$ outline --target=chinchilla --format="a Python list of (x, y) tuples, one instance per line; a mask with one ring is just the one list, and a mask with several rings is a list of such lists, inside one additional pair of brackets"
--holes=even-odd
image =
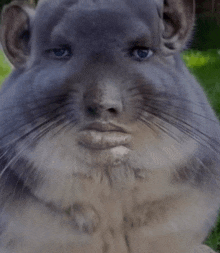
[(13, 66), (13, 71), (1, 87), (0, 98), (0, 253), (199, 253), (212, 251), (207, 247), (202, 245), (216, 219), (220, 203), (219, 171), (220, 163), (220, 130), (219, 123), (199, 84), (186, 68), (180, 54), (190, 38), (194, 23), (194, 0), (40, 0), (36, 8), (16, 0), (2, 10), (1, 39), (4, 52)]

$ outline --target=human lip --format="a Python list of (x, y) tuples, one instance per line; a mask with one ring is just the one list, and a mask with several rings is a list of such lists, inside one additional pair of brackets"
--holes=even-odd
[(86, 127), (82, 129), (85, 130), (93, 130), (101, 132), (119, 132), (126, 133), (126, 129), (125, 131), (122, 127), (117, 126), (113, 124), (107, 123), (96, 122), (91, 124), (90, 124), (86, 126)]
[(124, 146), (128, 145), (131, 140), (131, 135), (127, 133), (124, 129), (118, 126), (111, 124), (96, 123), (92, 123), (83, 129), (79, 134), (79, 144), (87, 148), (100, 150), (109, 149), (119, 146)]

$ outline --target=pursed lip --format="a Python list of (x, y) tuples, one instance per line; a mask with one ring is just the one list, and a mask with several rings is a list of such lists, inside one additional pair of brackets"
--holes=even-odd
[(90, 124), (81, 130), (93, 130), (101, 132), (110, 132), (114, 131), (116, 132), (127, 133), (124, 129), (120, 127), (110, 123), (105, 123), (95, 122)]
[(110, 149), (119, 146), (127, 146), (131, 140), (131, 135), (121, 127), (108, 123), (103, 123), (95, 122), (86, 126), (79, 132), (78, 139), (78, 143), (86, 148), (91, 149), (101, 150)]

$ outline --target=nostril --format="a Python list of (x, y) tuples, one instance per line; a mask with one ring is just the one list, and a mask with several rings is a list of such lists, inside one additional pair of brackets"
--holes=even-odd
[(117, 114), (117, 110), (114, 108), (109, 108), (108, 111), (113, 114)]

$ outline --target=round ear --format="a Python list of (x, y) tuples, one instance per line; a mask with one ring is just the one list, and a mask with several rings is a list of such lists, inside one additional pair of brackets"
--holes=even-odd
[(30, 27), (30, 21), (34, 14), (34, 10), (32, 6), (25, 5), (18, 1), (16, 1), (4, 7), (2, 14), (1, 25), (1, 34), (0, 32), (2, 46), (5, 53), (9, 60), (15, 68), (21, 68), (25, 66), (30, 50), (29, 46), (30, 34), (31, 34)]
[(185, 45), (191, 34), (194, 25), (195, 13), (195, 0), (164, 0), (163, 13), (163, 30), (162, 39), (163, 47), (163, 51), (168, 54), (172, 54), (177, 51), (181, 51)]

